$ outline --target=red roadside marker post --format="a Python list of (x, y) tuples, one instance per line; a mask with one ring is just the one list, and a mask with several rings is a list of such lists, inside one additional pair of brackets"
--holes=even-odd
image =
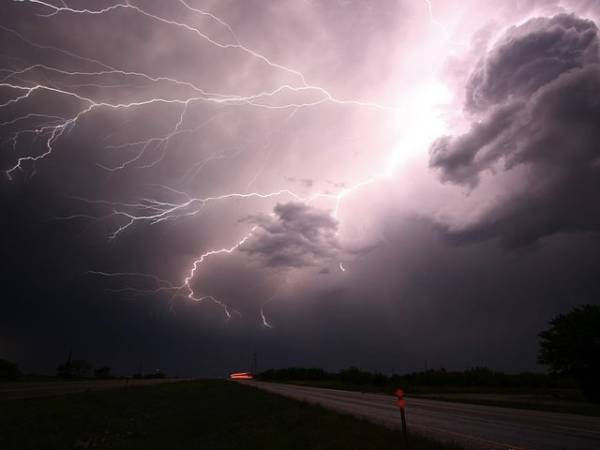
[(407, 428), (405, 412), (406, 402), (404, 398), (404, 391), (399, 387), (395, 392), (397, 399), (397, 404), (400, 409), (402, 429), (404, 444), (404, 448), (408, 450), (408, 445)]

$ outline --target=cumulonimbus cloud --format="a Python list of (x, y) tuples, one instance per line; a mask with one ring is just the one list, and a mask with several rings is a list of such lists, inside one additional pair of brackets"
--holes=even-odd
[(274, 207), (273, 214), (251, 216), (248, 220), (257, 226), (251, 238), (241, 246), (239, 250), (254, 258), (258, 258), (264, 266), (275, 267), (300, 267), (315, 266), (331, 260), (338, 252), (339, 247), (336, 239), (337, 222), (328, 211), (315, 208), (303, 203), (291, 202), (283, 204), (278, 204)]
[(528, 245), (543, 237), (562, 232), (600, 231), (600, 84), (600, 42), (596, 23), (573, 15), (560, 14), (550, 18), (534, 18), (519, 26), (510, 28), (477, 65), (467, 82), (465, 108), (472, 118), (471, 128), (465, 134), (441, 137), (433, 143), (430, 152), (430, 167), (439, 170), (442, 181), (477, 188), (483, 173), (488, 171), (497, 175), (521, 169), (521, 177), (509, 196), (489, 207), (477, 220), (455, 233), (466, 239), (498, 237), (507, 246)]

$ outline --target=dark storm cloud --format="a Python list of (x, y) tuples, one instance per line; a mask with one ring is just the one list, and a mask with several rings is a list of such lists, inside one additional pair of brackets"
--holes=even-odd
[(291, 315), (301, 313), (311, 324), (311, 339), (319, 343), (315, 351), (323, 354), (322, 359), (335, 366), (341, 360), (387, 370), (422, 370), (427, 360), (429, 367), (467, 367), (480, 364), (517, 370), (534, 367), (538, 333), (557, 310), (567, 310), (573, 305), (594, 301), (600, 291), (598, 283), (593, 281), (593, 262), (599, 255), (598, 241), (590, 236), (555, 236), (545, 245), (534, 250), (508, 251), (489, 241), (467, 246), (450, 246), (426, 220), (406, 218), (391, 220), (383, 231), (386, 243), (364, 257), (347, 266), (346, 283), (338, 290), (325, 291), (321, 296), (304, 298), (293, 311), (287, 311), (273, 303), (268, 311), (272, 323), (299, 328), (304, 322), (291, 320)]
[(468, 225), (455, 234), (460, 237), (470, 239), (498, 237), (508, 246), (526, 245), (546, 236), (561, 232), (600, 231), (600, 210), (597, 200), (600, 195), (600, 126), (600, 63), (598, 29), (593, 22), (565, 14), (549, 18), (535, 18), (518, 27), (511, 28), (478, 65), (468, 82), (466, 107), (474, 116), (470, 131), (462, 135), (441, 137), (432, 145), (430, 165), (440, 171), (442, 180), (476, 187), (488, 170), (496, 176), (509, 175), (519, 169), (519, 181), (501, 181), (514, 184), (513, 193), (482, 214), (476, 223)]
[(504, 36), (494, 47), (473, 72), (467, 86), (467, 108), (473, 111), (482, 111), (492, 106), (503, 103), (512, 98), (523, 97), (527, 98), (543, 86), (549, 83), (571, 69), (580, 68), (590, 63), (598, 63), (599, 54), (597, 28), (592, 21), (581, 19), (573, 15), (558, 15), (551, 18), (534, 18), (519, 26), (509, 29)]
[[(451, 247), (426, 220), (405, 217), (406, 204), (397, 215), (398, 198), (421, 174), (400, 174), (349, 193), (340, 204), (340, 225), (324, 210), (334, 202), (284, 203), (292, 197), (230, 199), (194, 205), (171, 220), (137, 222), (109, 241), (105, 238), (127, 222), (127, 216), (111, 214), (115, 208), (139, 212), (198, 198), (238, 192), (269, 192), (289, 189), (307, 197), (318, 191), (340, 192), (380, 171), (408, 126), (393, 111), (327, 103), (296, 110), (192, 102), (187, 108), (179, 133), (163, 148), (152, 145), (142, 159), (113, 172), (108, 170), (135, 158), (141, 147), (128, 144), (168, 135), (181, 120), (183, 107), (173, 104), (114, 110), (101, 108), (85, 115), (56, 142), (52, 155), (15, 171), (13, 182), (0, 176), (0, 356), (17, 361), (24, 370), (51, 372), (72, 348), (75, 357), (110, 365), (118, 375), (159, 368), (176, 375), (223, 376), (230, 370), (248, 370), (252, 353), (259, 351), (259, 366), (317, 365), (335, 370), (352, 364), (371, 369), (404, 371), (421, 369), (426, 358), (431, 367), (485, 365), (505, 370), (535, 369), (536, 335), (552, 316), (580, 303), (598, 301), (600, 289), (596, 274), (600, 248), (594, 235), (553, 235), (539, 247), (509, 252), (489, 242)], [(581, 141), (597, 133), (582, 117), (592, 108), (597, 90), (573, 99), (564, 91), (571, 76), (574, 90), (595, 86), (592, 68), (595, 30), (591, 23), (572, 17), (513, 30), (511, 37), (489, 53), (490, 65), (480, 64), (469, 83), (469, 94), (480, 102), (470, 110), (478, 124), (464, 137), (448, 138), (442, 173), (450, 182), (476, 186), (482, 171), (511, 158), (507, 171), (533, 165), (523, 184), (523, 201), (529, 198), (534, 222), (558, 207), (572, 223), (576, 207), (584, 223), (582, 204), (590, 207), (591, 175), (574, 170), (589, 162), (591, 150), (583, 146), (575, 159), (564, 156), (565, 133), (579, 126)], [(401, 99), (451, 50), (438, 27), (430, 22), (426, 2), (199, 0), (186, 2), (226, 20), (236, 35), (208, 16), (193, 14), (178, 2), (138, 0), (132, 2), (159, 16), (182, 21), (223, 42), (240, 41), (276, 62), (304, 72), (308, 83), (322, 85), (338, 97), (405, 106)], [(3, 2), (0, 18), (0, 69), (23, 69), (37, 63), (72, 71), (94, 72), (103, 68), (72, 55), (97, 59), (116, 68), (185, 80), (211, 92), (242, 95), (271, 90), (283, 83), (299, 86), (297, 77), (235, 48), (218, 48), (193, 33), (123, 8), (101, 15), (62, 13), (47, 17), (48, 8), (26, 2)], [(126, 102), (158, 97), (188, 98), (187, 87), (122, 75), (67, 75), (40, 66), (8, 81), (28, 80), (70, 89), (103, 101)], [(40, 92), (0, 110), (0, 123), (30, 113), (70, 116), (83, 107), (76, 99)], [(36, 126), (36, 120), (0, 127), (0, 169), (10, 169), (18, 156), (42, 154), (46, 149), (43, 137), (24, 133), (13, 147), (13, 131)], [(556, 57), (558, 70), (525, 82), (517, 70), (494, 76), (506, 66), (533, 62), (512, 52), (512, 43), (536, 33), (546, 69)], [(194, 261), (210, 250), (216, 251), (199, 264), (190, 283), (197, 297), (214, 296), (236, 311), (228, 320), (222, 306), (208, 299), (196, 303), (170, 292), (142, 295), (126, 288), (155, 289), (150, 273), (179, 286), (189, 274)], [(503, 228), (481, 227), (467, 231), (493, 236), (511, 225), (523, 230), (525, 205), (514, 198), (493, 211)], [(501, 143), (545, 137), (562, 145), (552, 146), (542, 171), (541, 156), (523, 150), (509, 153)], [(563, 187), (566, 173), (583, 175), (552, 200), (549, 191), (538, 189), (545, 202), (534, 203), (528, 186)], [(442, 0), (433, 3), (437, 21), (451, 24), (443, 11), (461, 9)], [(474, 2), (466, 6), (495, 18), (493, 2)], [(414, 195), (419, 215), (438, 192)], [(68, 5), (96, 9), (109, 4), (90, 0)], [(254, 226), (258, 228), (242, 247), (227, 252)], [(289, 93), (272, 103), (315, 99)], [(67, 50), (70, 54), (29, 44), (8, 29), (35, 43)], [(138, 275), (96, 277), (88, 270)], [(13, 99), (16, 93), (2, 89), (0, 103)], [(572, 111), (552, 106), (570, 99)], [(439, 189), (439, 184), (423, 171), (422, 177)], [(273, 328), (262, 326), (261, 311)]]
[[(198, 303), (165, 295), (142, 296), (118, 289), (130, 287), (145, 289), (156, 287), (143, 276), (98, 278), (85, 273), (91, 271), (154, 274), (179, 286), (188, 274), (193, 261), (206, 250), (230, 246), (249, 231), (248, 223), (239, 223), (239, 218), (273, 210), (274, 200), (218, 201), (180, 220), (135, 224), (111, 242), (105, 238), (127, 220), (111, 216), (111, 202), (137, 204), (151, 198), (164, 202), (180, 202), (186, 196), (164, 187), (201, 197), (246, 191), (267, 192), (284, 188), (315, 189), (336, 165), (339, 142), (347, 152), (349, 144), (342, 140), (362, 110), (342, 115), (340, 107), (331, 105), (297, 111), (197, 102), (188, 106), (182, 125), (187, 132), (172, 138), (160, 164), (152, 165), (162, 149), (152, 146), (144, 158), (118, 171), (106, 171), (136, 157), (140, 147), (120, 145), (168, 135), (181, 118), (181, 105), (149, 105), (141, 108), (95, 109), (72, 125), (56, 142), (52, 154), (34, 163), (28, 160), (9, 183), (4, 174), (20, 156), (43, 154), (47, 150), (45, 137), (26, 132), (13, 141), (15, 131), (37, 127), (36, 119), (0, 126), (0, 280), (4, 290), (0, 294), (0, 356), (16, 360), (24, 370), (51, 372), (72, 347), (74, 354), (98, 364), (109, 364), (119, 373), (159, 367), (170, 373), (222, 376), (228, 370), (245, 368), (246, 358), (262, 341), (267, 348), (281, 347), (270, 363), (279, 365), (298, 337), (290, 335), (280, 344), (252, 319), (260, 312), (256, 306), (272, 296), (271, 265), (319, 265), (336, 253), (332, 238), (336, 225), (321, 212), (282, 205), (268, 229), (259, 228), (256, 242), (249, 242), (247, 251), (213, 257), (199, 269), (193, 284), (200, 294), (219, 296), (245, 316), (227, 321), (222, 308), (209, 301)], [(298, 85), (298, 76), (276, 69), (238, 49), (216, 47), (196, 34), (124, 8), (93, 15), (64, 12), (47, 17), (50, 9), (32, 2), (4, 2), (0, 8), (0, 66), (3, 81), (25, 84), (43, 83), (115, 104), (161, 97), (187, 98), (191, 92), (182, 86), (124, 74), (84, 74), (107, 69), (87, 57), (118, 69), (185, 80), (211, 92), (240, 95), (271, 91), (281, 84)], [(363, 97), (362, 90), (379, 80), (379, 70), (366, 70), (388, 49), (374, 45), (406, 19), (396, 12), (401, 4), (391, 0), (382, 8), (358, 1), (344, 6), (327, 2), (268, 2), (260, 1), (187, 2), (193, 6), (211, 11), (230, 24), (238, 39), (273, 60), (307, 73), (310, 82), (325, 85), (341, 97)], [(23, 101), (0, 109), (0, 123), (9, 122), (30, 113), (69, 118), (88, 105), (54, 93), (37, 92)], [(188, 23), (225, 44), (236, 41), (226, 27), (206, 16), (192, 14), (180, 2), (136, 1), (151, 14)], [(96, 10), (110, 4), (91, 0), (72, 7)], [(2, 88), (0, 105), (15, 98), (15, 91)], [(291, 174), (298, 184), (281, 183), (281, 174)], [(258, 264), (247, 264), (251, 249)], [(11, 70), (26, 70), (21, 76), (11, 75)], [(323, 164), (323, 147), (331, 150)], [(278, 234), (273, 232), (277, 226), (289, 227)], [(82, 72), (68, 75), (55, 69)], [(308, 345), (294, 354), (311, 351)], [(381, 116), (372, 114), (372, 124)]]
[(331, 215), (329, 211), (321, 210), (302, 203), (291, 202), (284, 204), (276, 204), (272, 215), (257, 215), (247, 219), (258, 227), (251, 238), (240, 247), (240, 251), (247, 253), (251, 257), (259, 257), (266, 266), (277, 267), (297, 267), (314, 266), (329, 260), (337, 254), (338, 246), (335, 234), (337, 229), (337, 222)]

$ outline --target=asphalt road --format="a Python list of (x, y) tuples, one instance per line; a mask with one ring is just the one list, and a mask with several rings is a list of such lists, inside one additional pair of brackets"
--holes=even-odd
[[(407, 398), (406, 413), (409, 431), (413, 430), (442, 440), (455, 442), (467, 448), (485, 449), (588, 450), (600, 449), (600, 417), (594, 417), (465, 404), (419, 399)], [(365, 418), (371, 421), (394, 427), (400, 427), (400, 415), (393, 396), (252, 381), (243, 383), (271, 392), (317, 404), (327, 408)]]
[(137, 386), (141, 386), (182, 381), (181, 379), (150, 379), (146, 380), (101, 380), (79, 381), (54, 381), (32, 382), (20, 382), (0, 383), (0, 400), (12, 400), (42, 397), (47, 397), (58, 396), (71, 393), (112, 389)]

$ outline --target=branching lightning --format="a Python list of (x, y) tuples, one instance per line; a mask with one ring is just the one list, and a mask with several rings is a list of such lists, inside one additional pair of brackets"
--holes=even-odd
[[(45, 145), (42, 153), (20, 155), (4, 173), (11, 181), (18, 171), (24, 171), (56, 152), (58, 142), (86, 116), (97, 110), (143, 109), (152, 106), (167, 106), (179, 109), (177, 119), (166, 134), (108, 146), (107, 150), (136, 149), (132, 156), (115, 165), (98, 165), (110, 174), (129, 168), (148, 169), (162, 162), (173, 139), (183, 134), (193, 134), (209, 124), (211, 119), (191, 127), (186, 127), (186, 118), (192, 105), (200, 102), (224, 107), (244, 105), (249, 107), (275, 110), (288, 109), (294, 114), (299, 109), (316, 107), (325, 103), (374, 109), (386, 113), (396, 111), (396, 107), (362, 100), (340, 99), (323, 87), (309, 83), (302, 72), (277, 62), (241, 42), (229, 24), (210, 12), (193, 7), (184, 0), (177, 3), (189, 13), (209, 19), (226, 30), (230, 39), (223, 41), (213, 38), (197, 27), (153, 13), (127, 0), (101, 9), (78, 9), (61, 2), (61, 6), (40, 0), (12, 0), (18, 3), (41, 10), (38, 16), (48, 19), (58, 15), (100, 16), (127, 10), (155, 23), (189, 33), (207, 44), (224, 51), (236, 52), (295, 79), (297, 83), (286, 83), (248, 95), (208, 91), (187, 80), (129, 70), (58, 47), (43, 45), (8, 27), (0, 26), (0, 30), (36, 50), (58, 53), (85, 66), (86, 70), (75, 71), (40, 63), (0, 68), (0, 91), (9, 93), (9, 99), (0, 104), (0, 111), (22, 105), (36, 96), (46, 94), (69, 100), (78, 105), (72, 114), (46, 114), (31, 112), (14, 116), (0, 124), (0, 130), (8, 130), (8, 142), (16, 152), (23, 137), (30, 136), (42, 139)], [(107, 236), (113, 240), (138, 223), (151, 225), (197, 215), (209, 204), (230, 200), (287, 198), (306, 203), (325, 198), (333, 203), (332, 214), (337, 219), (343, 201), (353, 193), (390, 174), (394, 168), (392, 164), (381, 171), (335, 193), (323, 192), (304, 196), (286, 188), (268, 192), (237, 192), (200, 197), (162, 185), (154, 187), (178, 199), (169, 201), (146, 197), (129, 203), (76, 197), (72, 199), (105, 210), (101, 215), (77, 214), (55, 218), (59, 220), (81, 219), (106, 220), (111, 218), (121, 222)], [(142, 288), (128, 287), (112, 290), (137, 295), (149, 295), (163, 292), (197, 302), (210, 301), (223, 308), (227, 318), (240, 313), (212, 295), (199, 296), (191, 285), (202, 264), (213, 256), (232, 254), (251, 238), (257, 228), (256, 224), (232, 246), (205, 251), (194, 260), (180, 283), (174, 283), (151, 274), (122, 272), (118, 273), (91, 271), (90, 275), (109, 278), (139, 279), (152, 286)], [(175, 88), (170, 96), (142, 96), (134, 100), (120, 102), (82, 93), (86, 87), (109, 89), (139, 82)], [(222, 153), (205, 158), (190, 169), (191, 177), (211, 161), (229, 156)], [(434, 18), (431, 1), (425, 0), (432, 23), (440, 28), (448, 39), (448, 30)], [(272, 328), (263, 311), (264, 305), (272, 300), (274, 296), (263, 303), (260, 310), (263, 326)], [(149, 151), (158, 154), (149, 163), (146, 158)], [(49, 81), (48, 77), (59, 78), (63, 84)], [(340, 261), (339, 268), (343, 273), (347, 270)], [(295, 101), (286, 100), (292, 94)]]
[(435, 18), (433, 10), (433, 6), (431, 0), (424, 0), (427, 6), (430, 22), (441, 30), (443, 34), (445, 39), (448, 40), (450, 36), (449, 30), (446, 27), (446, 26)]

